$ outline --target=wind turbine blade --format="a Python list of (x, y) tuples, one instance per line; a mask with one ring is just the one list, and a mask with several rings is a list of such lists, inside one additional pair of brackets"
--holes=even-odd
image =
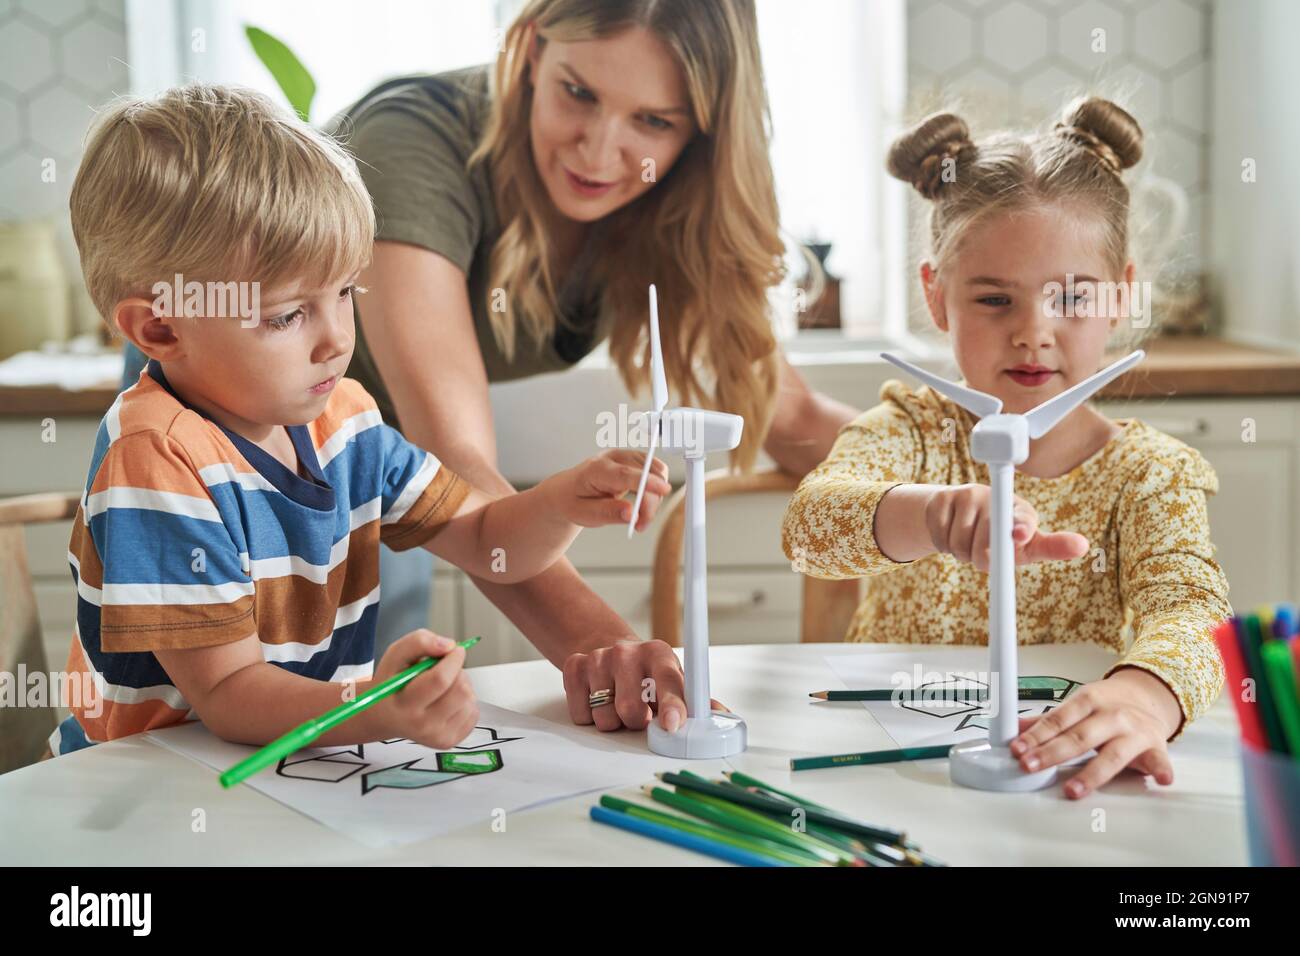
[(1025, 414), (1029, 438), (1036, 439), (1047, 433), (1071, 411), (1103, 386), (1125, 372), (1143, 359), (1145, 354), (1143, 350), (1136, 350), (1127, 356), (1031, 410)]
[(649, 448), (640, 478), (637, 492), (627, 532), (628, 540), (633, 536), (637, 519), (643, 498), (648, 476), (658, 439), (660, 423), (660, 416), (657, 410), (653, 415), (654, 420)]
[(948, 381), (889, 353), (882, 352), (881, 357), (945, 395), (980, 418), (999, 413), (1002, 408), (1002, 400), (959, 384)]
[(651, 368), (651, 379), (653, 406), (654, 412), (660, 412), (666, 407), (669, 398), (665, 375), (660, 341), (656, 287), (653, 283), (649, 287), (650, 319)]
[(639, 482), (627, 534), (630, 540), (635, 530), (635, 525), (643, 498), (649, 472), (658, 440), (663, 411), (668, 401), (668, 391), (663, 364), (659, 331), (657, 293), (654, 283), (649, 286), (650, 334), (651, 356), (651, 381), (653, 409), (650, 414), (653, 420), (650, 444)]

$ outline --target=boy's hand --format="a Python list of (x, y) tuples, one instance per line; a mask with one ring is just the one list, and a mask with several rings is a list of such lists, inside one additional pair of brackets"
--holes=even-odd
[[(624, 499), (625, 494), (636, 492), (646, 453), (628, 450), (612, 450), (593, 457), (575, 467), (551, 477), (544, 482), (553, 509), (567, 520), (579, 526), (594, 527), (629, 522), (634, 502)], [(663, 498), (671, 492), (667, 466), (663, 461), (655, 459), (652, 464), (636, 526), (639, 531), (649, 524)]]
[[(991, 488), (979, 483), (939, 488), (931, 496), (925, 508), (926, 525), (933, 545), (938, 552), (950, 554), (982, 571), (988, 571), (991, 509)], [(1038, 529), (1036, 511), (1022, 498), (1013, 495), (1012, 537), (1015, 548), (1015, 565), (1045, 560), (1069, 560), (1087, 554), (1088, 542), (1084, 536), (1071, 532), (1043, 532)]]
[(477, 723), (479, 710), (472, 686), (463, 669), (465, 651), (451, 639), (421, 628), (406, 634), (389, 647), (376, 667), (374, 678), (376, 684), (431, 656), (443, 657), (439, 663), (415, 677), (397, 691), (373, 706), (374, 720), (385, 736), (400, 736), (435, 749), (451, 748), (469, 735)]
[(1160, 679), (1138, 668), (1125, 667), (1105, 679), (1085, 685), (1048, 713), (1019, 720), (1022, 733), (1011, 741), (1010, 748), (1024, 769), (1030, 772), (1059, 764), (1094, 749), (1098, 753), (1066, 783), (1064, 790), (1069, 799), (1078, 799), (1105, 784), (1126, 767), (1155, 777), (1158, 784), (1167, 785), (1173, 783), (1173, 771), (1165, 743), (1181, 724), (1182, 712), (1177, 700)]

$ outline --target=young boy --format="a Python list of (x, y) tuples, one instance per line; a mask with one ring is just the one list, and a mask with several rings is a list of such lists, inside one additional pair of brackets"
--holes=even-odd
[[(195, 717), (226, 740), (260, 745), (430, 654), (445, 659), (395, 694), (320, 739), (325, 746), (402, 736), (438, 748), (453, 746), (475, 726), (478, 706), (452, 640), (420, 629), (401, 638), (373, 665), (374, 630), (379, 598), (378, 549), (422, 546), (476, 576), (512, 583), (539, 573), (562, 555), (582, 527), (628, 521), (643, 455), (631, 452), (603, 453), (522, 493), (495, 499), (478, 491), (382, 422), (372, 397), (344, 374), (353, 351), (355, 278), (370, 256), (375, 217), (352, 158), (339, 146), (251, 91), (198, 84), (110, 106), (92, 130), (71, 197), (72, 223), (89, 292), (101, 314), (151, 359), (136, 385), (121, 394), (101, 423), (69, 549), (79, 608), (67, 668), (99, 691), (82, 700), (50, 738), (54, 755)], [(664, 463), (656, 461), (639, 521), (647, 521), (668, 489)]]

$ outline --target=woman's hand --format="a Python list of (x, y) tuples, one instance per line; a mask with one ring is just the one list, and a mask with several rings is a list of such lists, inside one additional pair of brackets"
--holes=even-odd
[[(573, 468), (547, 479), (543, 484), (555, 512), (574, 524), (585, 527), (594, 527), (631, 521), (634, 502), (623, 497), (637, 491), (646, 453), (627, 450), (612, 450), (593, 457)], [(662, 499), (671, 492), (667, 465), (659, 459), (653, 459), (636, 525), (637, 530), (643, 530), (651, 521)]]
[(1020, 719), (1021, 734), (1011, 741), (1010, 748), (1025, 770), (1031, 772), (1054, 766), (1094, 749), (1098, 753), (1065, 784), (1066, 796), (1077, 800), (1105, 784), (1126, 768), (1154, 776), (1161, 786), (1173, 783), (1173, 771), (1166, 744), (1182, 723), (1182, 710), (1176, 698), (1160, 679), (1140, 669), (1127, 666), (1102, 680), (1086, 684), (1046, 714)]
[[(940, 486), (932, 492), (925, 507), (925, 521), (931, 542), (936, 551), (950, 554), (982, 571), (988, 571), (991, 510), (991, 489), (985, 485)], [(1069, 560), (1087, 554), (1088, 542), (1084, 536), (1071, 532), (1047, 532), (1038, 530), (1038, 515), (1030, 504), (1018, 496), (1013, 496), (1012, 536), (1016, 565), (1046, 560)]]
[[(670, 646), (662, 641), (625, 640), (587, 653), (575, 653), (569, 656), (563, 667), (564, 686), (571, 719), (578, 724), (595, 724), (602, 732), (624, 728), (643, 730), (656, 715), (665, 731), (674, 732), (688, 716), (684, 696), (684, 677), (680, 662)], [(613, 695), (610, 703), (592, 708), (588, 695), (607, 689)], [(715, 709), (728, 710), (715, 700), (710, 702)]]

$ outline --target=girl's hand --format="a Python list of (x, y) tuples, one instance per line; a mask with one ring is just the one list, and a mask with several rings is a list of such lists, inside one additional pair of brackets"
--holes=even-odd
[(1106, 679), (1086, 684), (1046, 714), (1020, 719), (1021, 734), (1010, 742), (1011, 754), (1020, 758), (1021, 767), (1030, 772), (1059, 764), (1094, 749), (1098, 753), (1065, 784), (1065, 794), (1077, 800), (1105, 784), (1125, 768), (1152, 775), (1161, 786), (1173, 783), (1173, 771), (1165, 743), (1178, 729), (1183, 716), (1178, 701), (1159, 678), (1137, 668), (1125, 667)]
[[(552, 503), (558, 513), (574, 524), (585, 527), (597, 527), (610, 524), (626, 523), (631, 519), (634, 502), (623, 497), (629, 493), (635, 494), (645, 460), (645, 453), (627, 450), (612, 450), (593, 457), (575, 467), (546, 480)], [(643, 530), (650, 522), (663, 498), (671, 493), (667, 464), (656, 458), (652, 463), (636, 525), (637, 530)]]
[[(991, 510), (991, 488), (980, 483), (937, 488), (926, 503), (925, 519), (932, 545), (938, 552), (950, 554), (982, 571), (988, 571)], [(1087, 554), (1088, 542), (1084, 536), (1071, 532), (1045, 532), (1039, 530), (1036, 511), (1022, 498), (1013, 495), (1012, 539), (1015, 546), (1014, 563), (1018, 565), (1045, 560), (1071, 560)]]

